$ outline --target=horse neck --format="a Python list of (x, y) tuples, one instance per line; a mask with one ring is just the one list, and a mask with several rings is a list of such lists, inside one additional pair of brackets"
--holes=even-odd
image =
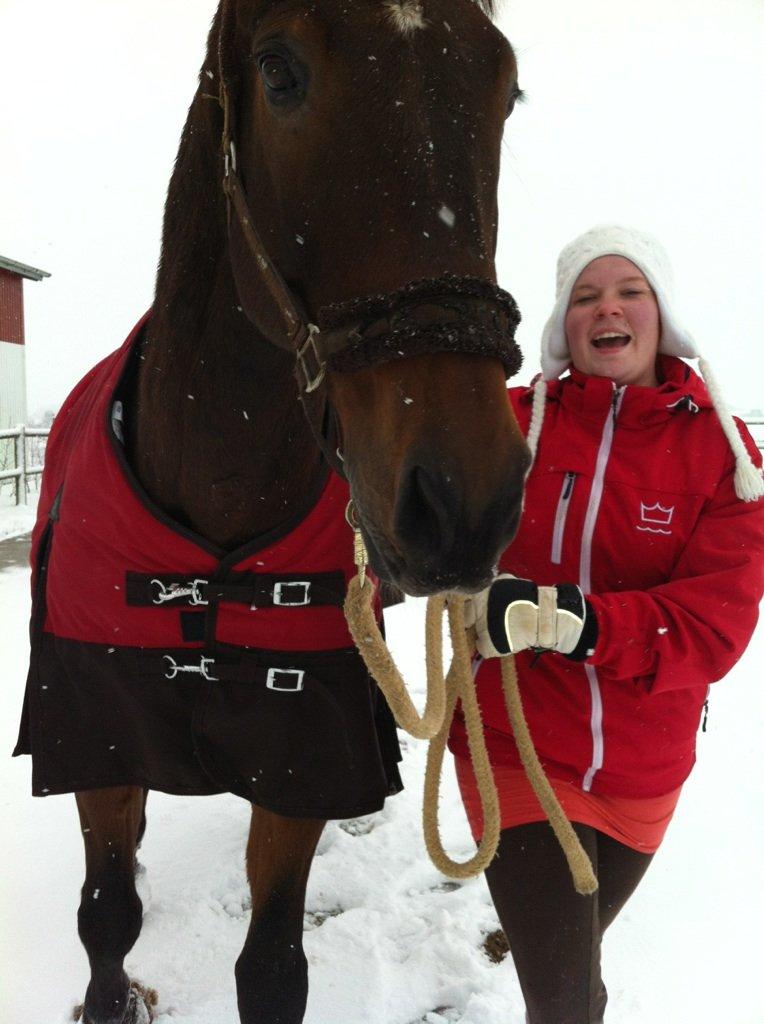
[(301, 408), (293, 373), (293, 357), (265, 342), (241, 311), (228, 258), (225, 202), (219, 180), (214, 119), (198, 96), (191, 108), (167, 198), (162, 249), (153, 314), (146, 331), (139, 362), (133, 417), (129, 421), (129, 456), (139, 480), (152, 499), (175, 518), (219, 546), (231, 550), (282, 523), (303, 500), (320, 473), (320, 456)]

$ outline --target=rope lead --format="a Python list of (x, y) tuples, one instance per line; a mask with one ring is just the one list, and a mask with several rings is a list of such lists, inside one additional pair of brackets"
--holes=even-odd
[[(359, 574), (350, 581), (344, 608), (351, 635), (368, 669), (385, 696), (399, 727), (418, 739), (430, 740), (424, 786), (423, 827), (426, 848), (435, 867), (449, 877), (464, 879), (480, 874), (494, 859), (500, 835), (499, 800), (487, 750), (470, 660), (475, 647), (473, 630), (468, 633), (464, 624), (464, 596), (439, 594), (428, 599), (426, 617), (426, 655), (427, 677), (425, 713), (420, 717), (409, 696), (406, 686), (380, 633), (373, 606), (374, 585), (364, 585), (363, 569), (359, 564)], [(446, 743), (457, 700), (461, 700), (465, 717), (470, 754), (480, 794), (485, 829), (475, 854), (464, 863), (450, 859), (441, 842), (438, 817), (439, 789)], [(597, 881), (589, 859), (555, 795), (536, 754), (522, 708), (513, 657), (501, 659), (502, 684), (507, 711), (527, 777), (564, 851), (577, 892), (587, 895), (597, 891)], [(446, 678), (443, 671), (442, 618), (447, 609), (454, 656)]]

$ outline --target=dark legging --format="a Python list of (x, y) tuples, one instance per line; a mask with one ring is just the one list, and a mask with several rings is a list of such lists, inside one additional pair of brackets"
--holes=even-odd
[(591, 827), (578, 824), (573, 826), (592, 862), (600, 887), (593, 896), (581, 896), (575, 892), (567, 862), (548, 822), (537, 822), (503, 830), (496, 858), (486, 872), (489, 889), (501, 923), (507, 937), (526, 1004), (528, 1024), (601, 1024), (607, 997), (600, 970), (601, 937), (631, 896), (651, 861), (653, 855), (637, 852)]

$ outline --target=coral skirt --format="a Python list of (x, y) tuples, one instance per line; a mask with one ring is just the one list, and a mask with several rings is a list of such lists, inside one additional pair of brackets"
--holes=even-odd
[[(584, 791), (575, 784), (550, 777), (550, 782), (563, 809), (571, 821), (590, 826), (641, 853), (653, 853), (658, 849), (678, 802), (681, 787), (659, 797), (633, 798), (593, 795)], [(538, 801), (522, 768), (492, 765), (499, 797), (502, 829), (547, 819)], [(455, 757), (456, 771), (462, 798), (473, 835), (479, 841), (483, 832), (483, 819), (476, 779), (470, 762), (466, 758)]]

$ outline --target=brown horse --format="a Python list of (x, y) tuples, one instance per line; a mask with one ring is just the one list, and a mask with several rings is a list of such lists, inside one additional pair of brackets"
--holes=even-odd
[[(528, 453), (507, 401), (500, 349), (472, 342), (499, 316), (494, 298), (498, 171), (503, 126), (519, 93), (513, 49), (490, 21), (492, 0), (225, 0), (216, 16), (168, 194), (153, 317), (147, 326), (126, 431), (126, 453), (139, 481), (157, 506), (221, 549), (232, 551), (285, 519), (315, 485), (323, 460), (301, 406), (309, 405), (330, 456), (338, 447), (376, 574), (414, 595), (484, 586), (519, 520)], [(239, 1009), (243, 1024), (296, 1024), (304, 1018), (308, 972), (301, 941), (305, 886), (323, 821), (283, 817), (254, 806), (247, 855), (253, 910), (246, 943), (235, 968)], [(122, 966), (141, 929), (141, 904), (134, 885), (134, 856), (145, 825), (145, 791), (135, 786), (77, 792), (88, 863), (78, 928), (92, 967), (82, 1018), (89, 1024), (125, 1024), (149, 1019)], [(334, 351), (304, 378), (300, 403), (294, 355), (272, 341), (282, 328), (284, 295), (290, 297), (303, 320), (331, 326), (350, 320), (384, 321), (388, 310), (407, 308), (409, 347), (383, 359), (366, 355), (343, 365)], [(247, 235), (248, 211), (229, 212), (221, 182), (234, 165), (267, 259)], [(422, 304), (419, 280), (446, 297)]]

